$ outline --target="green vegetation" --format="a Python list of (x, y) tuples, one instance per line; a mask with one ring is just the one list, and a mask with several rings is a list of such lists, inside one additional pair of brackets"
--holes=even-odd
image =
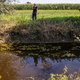
[[(24, 55), (26, 54), (22, 54), (23, 49), (24, 50), (31, 51), (39, 51), (39, 53), (34, 53), (36, 54), (30, 53), (32, 54), (27, 54), (25, 55), (34, 56), (38, 56), (38, 57), (42, 56), (44, 58), (48, 56), (52, 58), (52, 59), (56, 57), (57, 58), (61, 57), (61, 58), (65, 57), (70, 58), (78, 57), (80, 56), (75, 54), (75, 53), (71, 52), (71, 50), (80, 50), (80, 46), (75, 46), (71, 48), (68, 45), (67, 50), (69, 47), (69, 50), (67, 51), (61, 51), (64, 49), (63, 46), (54, 46), (48, 45), (48, 46), (44, 44), (45, 45), (39, 46), (41, 45), (21, 45), (21, 43), (42, 43), (49, 42), (47, 43), (60, 42), (64, 42), (69, 41), (71, 42), (80, 41), (80, 12), (77, 10), (39, 10), (38, 13), (37, 20), (34, 21), (30, 19), (30, 14), (32, 14), (32, 10), (16, 10), (13, 14), (7, 15), (9, 14), (5, 14), (5, 10), (3, 13), (1, 10), (0, 21), (0, 43), (8, 43), (6, 44), (0, 44), (0, 51), (7, 50), (15, 50), (15, 54), (18, 55)], [(67, 71), (67, 67), (64, 68), (64, 72), (61, 74), (53, 74), (52, 72), (50, 79), (48, 80), (69, 80), (69, 79), (73, 80), (74, 73), (68, 76), (64, 74), (65, 73), (66, 73)], [(78, 80), (76, 79), (80, 78), (79, 73), (78, 75), (76, 71), (77, 77), (75, 77), (75, 80)], [(55, 54), (47, 53), (51, 51), (54, 51)], [(46, 54), (42, 55), (40, 53), (43, 52), (47, 52)], [(7, 5), (10, 6), (14, 6), (16, 7), (17, 5)], [(32, 9), (31, 5), (28, 5), (30, 9), (31, 7)], [(36, 78), (31, 77), (31, 79), (33, 79), (34, 80)], [(0, 80), (2, 78), (1, 74), (0, 76)], [(22, 7), (23, 8), (25, 5)], [(16, 9), (18, 8), (14, 8)], [(17, 44), (14, 44), (15, 43)]]
[[(0, 41), (4, 43), (5, 41), (5, 43), (9, 42), (8, 43), (12, 42), (14, 43), (18, 42), (25, 43), (25, 42), (30, 43), (34, 43), (34, 41), (38, 43), (43, 42), (47, 42), (45, 41), (50, 42), (67, 41), (71, 40), (69, 41), (79, 41), (77, 40), (73, 40), (80, 36), (80, 12), (77, 10), (38, 10), (38, 13), (37, 20), (33, 21), (32, 19), (31, 21), (30, 14), (32, 14), (32, 10), (18, 10), (13, 13), (15, 14), (8, 15), (2, 14), (1, 16), (0, 25), (1, 23), (0, 28), (0, 33), (2, 37), (0, 40)], [(26, 36), (28, 37), (25, 37)]]
[(2, 3), (0, 3), (0, 14), (9, 14), (13, 12), (13, 8), (8, 6), (9, 5), (6, 5)]
[[(38, 20), (41, 19), (45, 19), (43, 20), (47, 19), (51, 19), (57, 21), (67, 21), (65, 20), (69, 21), (67, 20), (77, 21), (75, 20), (79, 21), (80, 19), (80, 12), (77, 10), (64, 10), (66, 11), (62, 10), (38, 10), (38, 17), (37, 15)], [(28, 23), (30, 21), (31, 23), (30, 19), (31, 21), (30, 16), (31, 13), (32, 15), (32, 10), (19, 10), (15, 11), (13, 15), (3, 15), (5, 14), (1, 15), (1, 20), (3, 21), (5, 21), (9, 22), (10, 21), (15, 23), (16, 24), (17, 23), (24, 22), (28, 20), (29, 20)]]
[(63, 68), (63, 73), (61, 74), (52, 74), (54, 73), (50, 74), (52, 76), (47, 80), (79, 80), (80, 78), (80, 74), (79, 73), (80, 69), (78, 72), (74, 72), (74, 73), (67, 76), (67, 75), (64, 74), (66, 73), (68, 68), (65, 66), (64, 70)]
[(15, 11), (13, 15), (4, 15), (6, 14), (1, 15), (1, 19), (0, 23), (4, 23), (0, 25), (0, 26), (4, 26), (0, 29), (1, 30), (6, 30), (4, 29), (3, 28), (5, 28), (5, 24), (8, 28), (11, 27), (13, 26), (11, 25), (17, 25), (15, 24), (19, 25), (17, 24), (22, 24), (22, 26), (29, 27), (33, 25), (35, 27), (37, 27), (36, 25), (40, 25), (38, 27), (40, 26), (41, 26), (41, 21), (44, 21), (46, 25), (47, 24), (52, 22), (55, 23), (64, 24), (64, 22), (69, 20), (74, 21), (80, 21), (80, 12), (77, 10), (64, 10), (66, 11), (62, 10), (56, 10), (58, 11), (54, 10), (39, 10), (38, 12), (37, 21), (32, 21), (30, 18), (30, 14), (32, 14), (32, 10), (17, 10), (19, 11)]
[[(56, 7), (56, 5), (58, 10), (63, 10), (63, 5), (67, 11), (69, 6), (71, 10), (78, 10), (80, 8), (80, 4), (37, 4), (38, 9), (41, 10), (55, 10)], [(12, 7), (17, 10), (32, 10), (33, 8), (33, 4), (20, 4), (16, 5), (10, 5), (8, 6)]]

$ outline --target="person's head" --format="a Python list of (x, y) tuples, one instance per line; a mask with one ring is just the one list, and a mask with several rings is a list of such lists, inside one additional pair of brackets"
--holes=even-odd
[(36, 3), (34, 3), (34, 7), (36, 7)]

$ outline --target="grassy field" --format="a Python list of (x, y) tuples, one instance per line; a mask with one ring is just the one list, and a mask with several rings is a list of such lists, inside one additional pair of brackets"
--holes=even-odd
[[(65, 19), (67, 18), (71, 19), (68, 17), (74, 17), (72, 18), (76, 17), (75, 19), (77, 18), (78, 20), (77, 16), (78, 17), (80, 17), (80, 12), (77, 10), (38, 10), (38, 12), (37, 19), (41, 19), (44, 18), (42, 19), (53, 18), (54, 20), (54, 17), (57, 21), (57, 17), (61, 18), (66, 17)], [(31, 20), (30, 18), (30, 14), (32, 14), (32, 10), (19, 10), (15, 11), (13, 15), (3, 15), (5, 14), (1, 15), (1, 20), (5, 20), (4, 21), (6, 20), (9, 21), (16, 22), (16, 23), (20, 21), (24, 21)]]
[[(38, 10), (37, 20), (44, 19), (44, 20), (47, 19), (51, 19), (55, 21), (55, 22), (58, 21), (58, 22), (61, 21), (61, 22), (64, 21), (72, 20), (73, 21), (79, 21), (80, 19), (80, 12), (77, 10)], [(20, 24), (21, 22), (21, 24), (27, 21), (30, 22), (31, 22), (30, 14), (32, 14), (32, 10), (18, 10), (14, 12), (13, 15), (4, 15), (6, 14), (1, 15), (1, 21), (0, 22), (4, 22), (5, 24), (9, 23), (9, 25), (14, 25), (12, 24), (16, 25), (14, 24)], [(27, 24), (27, 23), (26, 22), (26, 24)]]
[[(79, 38), (80, 32), (79, 30), (80, 26), (80, 12), (77, 10), (38, 10), (37, 20), (33, 21), (30, 17), (30, 14), (32, 14), (32, 10), (15, 10), (13, 14), (9, 15), (2, 14), (0, 17), (1, 17), (0, 24), (0, 34), (3, 34), (7, 32), (7, 36), (9, 33), (9, 37), (8, 35), (7, 38), (11, 38), (13, 37), (13, 38), (19, 42), (19, 40), (21, 39), (19, 38), (18, 40), (16, 39), (18, 35), (19, 37), (24, 36), (24, 40), (22, 39), (22, 41), (20, 41), (21, 43), (22, 42), (26, 40), (30, 40), (28, 41), (32, 42), (30, 41), (31, 39), (33, 43), (35, 40), (39, 42), (40, 42), (40, 40), (38, 41), (37, 39), (41, 39), (44, 43), (45, 39), (49, 42), (51, 38), (51, 42), (55, 41), (63, 40), (60, 37), (67, 37), (63, 39), (64, 42), (66, 39), (67, 38), (73, 37), (73, 35), (78, 36)], [(25, 39), (25, 36), (27, 36), (27, 39)], [(15, 39), (13, 36), (16, 36)], [(14, 39), (11, 39), (15, 42), (17, 42), (13, 40)], [(6, 33), (5, 36), (6, 37)], [(31, 34), (31, 38), (30, 36)], [(9, 40), (8, 42), (10, 42)]]

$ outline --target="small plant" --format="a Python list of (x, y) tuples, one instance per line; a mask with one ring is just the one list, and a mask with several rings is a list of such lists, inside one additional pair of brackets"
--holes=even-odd
[(64, 70), (63, 68), (63, 73), (61, 74), (55, 74), (51, 73), (50, 75), (52, 76), (47, 80), (67, 80), (69, 78), (64, 74), (66, 73), (68, 68), (65, 66)]
[[(74, 72), (74, 73), (67, 76), (67, 75), (64, 74), (66, 73), (68, 68), (65, 66), (64, 70), (63, 68), (63, 73), (61, 74), (55, 74), (51, 73), (50, 75), (52, 76), (47, 80), (80, 80), (79, 74), (77, 74), (77, 72)], [(76, 74), (76, 78), (75, 76)], [(78, 72), (78, 73), (79, 73), (80, 72)]]

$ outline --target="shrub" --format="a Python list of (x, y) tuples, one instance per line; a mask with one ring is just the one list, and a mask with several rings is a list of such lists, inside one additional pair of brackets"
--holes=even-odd
[(13, 10), (13, 8), (5, 4), (1, 3), (0, 4), (0, 14), (4, 14), (2, 13), (7, 14), (8, 14), (12, 12)]

